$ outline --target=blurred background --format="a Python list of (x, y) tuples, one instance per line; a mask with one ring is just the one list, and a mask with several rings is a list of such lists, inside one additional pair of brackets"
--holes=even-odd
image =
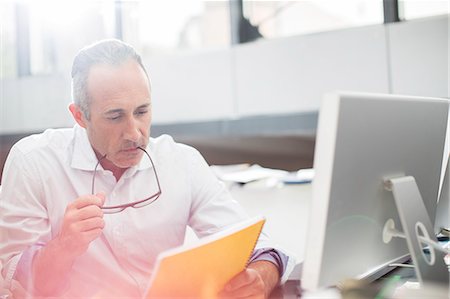
[(69, 127), (74, 125), (67, 108), (71, 101), (70, 88), (70, 71), (73, 58), (82, 46), (104, 38), (117, 38), (133, 45), (141, 55), (152, 80), (154, 109), (152, 135), (171, 134), (176, 140), (193, 145), (200, 150), (210, 164), (255, 163), (268, 167), (290, 170), (312, 167), (318, 111), (323, 93), (337, 89), (441, 97), (449, 98), (449, 0), (341, 0), (263, 1), (235, 0), (221, 1), (178, 0), (111, 1), (46, 0), (14, 1), (2, 0), (0, 6), (0, 169), (12, 144), (22, 137), (48, 128)]

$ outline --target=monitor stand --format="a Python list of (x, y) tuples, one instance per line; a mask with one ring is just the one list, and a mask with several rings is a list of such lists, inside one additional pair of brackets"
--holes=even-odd
[[(432, 242), (436, 246), (437, 242), (432, 225), (414, 177), (410, 176), (402, 176), (404, 177), (392, 178), (385, 181), (385, 186), (387, 190), (392, 191), (399, 215), (404, 234), (396, 232), (393, 221), (390, 224), (386, 223), (385, 230), (389, 230), (394, 233), (390, 237), (402, 237), (406, 238), (408, 246), (415, 269), (418, 280), (421, 285), (434, 284), (449, 284), (449, 273), (447, 267), (444, 262), (444, 253), (434, 248)], [(423, 245), (429, 245), (429, 254), (424, 254)]]

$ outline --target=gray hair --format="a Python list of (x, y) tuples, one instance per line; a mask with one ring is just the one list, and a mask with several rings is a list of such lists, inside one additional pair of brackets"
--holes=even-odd
[(104, 64), (117, 66), (131, 59), (137, 62), (141, 66), (145, 73), (150, 84), (148, 74), (143, 64), (140, 56), (131, 45), (125, 43), (119, 40), (113, 39), (105, 39), (81, 49), (75, 57), (73, 62), (71, 75), (72, 77), (72, 97), (74, 102), (81, 110), (86, 118), (90, 119), (89, 107), (90, 101), (87, 83), (89, 72), (92, 66), (99, 64)]

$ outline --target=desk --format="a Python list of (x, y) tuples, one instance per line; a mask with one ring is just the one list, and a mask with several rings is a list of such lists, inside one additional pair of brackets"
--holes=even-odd
[[(311, 184), (285, 185), (267, 186), (266, 181), (241, 185), (234, 185), (229, 188), (232, 195), (244, 208), (250, 216), (255, 216), (262, 215), (266, 217), (265, 229), (274, 243), (294, 255), (298, 264), (304, 259), (304, 255), (308, 222), (309, 209), (312, 196), (311, 191), (312, 191)], [(288, 281), (283, 285), (274, 290), (270, 297), (272, 299), (290, 299), (299, 298), (300, 290), (300, 274), (298, 269), (294, 269)]]
[(285, 284), (276, 288), (271, 294), (269, 299), (296, 299), (301, 297), (300, 282), (299, 280), (288, 280)]
[[(286, 185), (267, 187), (263, 181), (256, 183), (252, 183), (241, 186), (237, 185), (233, 185), (230, 189), (232, 195), (244, 208), (252, 216), (262, 215), (266, 217), (265, 229), (272, 240), (282, 248), (290, 252), (296, 257), (297, 263), (303, 261), (304, 257), (308, 220), (309, 211), (312, 194), (311, 184)], [(300, 278), (298, 273), (293, 273), (292, 279), (298, 279)]]

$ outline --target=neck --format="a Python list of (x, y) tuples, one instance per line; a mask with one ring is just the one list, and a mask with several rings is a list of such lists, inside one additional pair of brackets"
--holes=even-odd
[(104, 170), (108, 170), (111, 171), (116, 179), (116, 181), (119, 181), (120, 178), (127, 169), (128, 168), (121, 168), (117, 166), (109, 160), (108, 161), (107, 157), (102, 159), (103, 156), (94, 149), (94, 151), (96, 155), (99, 160), (101, 159), (100, 164), (102, 166)]
[(115, 165), (110, 161), (105, 158), (105, 159), (100, 162), (100, 163), (105, 170), (110, 170), (113, 174), (116, 179), (116, 181), (119, 181), (120, 178), (127, 169), (128, 168), (122, 168), (118, 167)]

